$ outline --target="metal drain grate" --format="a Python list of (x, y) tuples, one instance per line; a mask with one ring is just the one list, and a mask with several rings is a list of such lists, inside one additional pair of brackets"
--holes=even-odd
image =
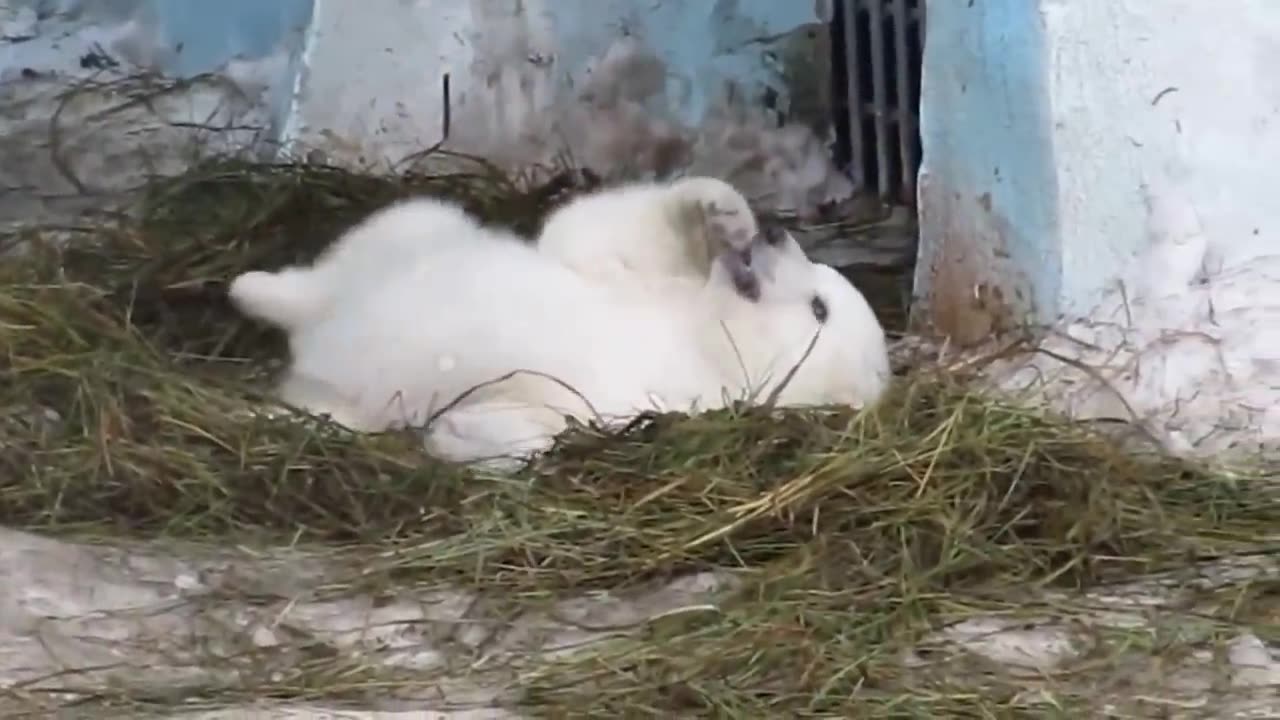
[(919, 123), (921, 60), (925, 26), (924, 0), (836, 0), (836, 14), (831, 26), (833, 58), (832, 71), (838, 161), (844, 165), (855, 184), (891, 203), (914, 207), (916, 203), (916, 180), (921, 154)]

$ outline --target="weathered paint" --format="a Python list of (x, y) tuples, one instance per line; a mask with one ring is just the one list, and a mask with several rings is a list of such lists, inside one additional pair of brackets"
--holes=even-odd
[[(89, 168), (116, 166), (121, 146), (134, 142), (129, 122), (188, 127), (221, 123), (301, 154), (317, 149), (330, 161), (360, 166), (393, 165), (442, 139), (446, 110), (450, 120), (449, 148), (521, 165), (550, 162), (571, 142), (612, 170), (648, 152), (655, 164), (670, 164), (666, 156), (718, 170), (762, 167), (747, 184), (784, 186), (810, 206), (844, 198), (853, 188), (832, 166), (821, 139), (829, 127), (829, 2), (778, 3), (767, 0), (718, 0), (714, 3), (625, 0), (562, 2), (550, 0), (409, 0), (370, 6), (339, 0), (296, 0), (193, 3), (182, 0), (11, 0), (0, 5), (0, 91), (10, 110), (0, 109), (0, 127), (27, 156), (8, 171), (40, 193), (63, 189), (53, 166), (39, 157), (46, 149), (31, 141), (55, 110), (55, 83), (70, 84), (98, 68), (83, 66), (85, 57), (101, 55), (118, 64), (102, 78), (127, 76), (143, 68), (171, 79), (208, 75), (224, 86), (191, 98), (190, 106), (128, 119), (113, 112), (112, 130), (85, 130), (79, 150)], [(770, 122), (732, 135), (718, 125), (703, 137), (693, 137), (714, 109), (767, 106), (817, 131), (818, 138), (778, 135)], [(584, 100), (583, 90), (593, 79), (599, 92), (626, 96), (600, 107)], [(629, 41), (636, 46), (621, 67), (592, 75)], [(82, 99), (84, 118), (120, 99)], [(151, 142), (148, 149), (170, 157), (176, 141)], [(139, 173), (121, 172), (121, 183)], [(442, 86), (449, 77), (448, 103)]]
[(1206, 3), (1193, 0), (1042, 0), (1042, 15), (1050, 56), (1044, 80), (1052, 102), (1052, 133), (1058, 179), (1055, 197), (1061, 222), (1059, 233), (1062, 256), (1061, 309), (1072, 314), (1088, 312), (1104, 288), (1133, 263), (1133, 259), (1161, 229), (1148, 227), (1147, 196), (1175, 194), (1197, 218), (1209, 243), (1209, 265), (1238, 265), (1259, 254), (1271, 254), (1280, 235), (1280, 206), (1274, 202), (1280, 177), (1280, 74), (1280, 5), (1271, 0), (1235, 0), (1229, 3)]
[(1280, 185), (1280, 78), (1280, 5), (1268, 0), (1210, 4), (1192, 0), (973, 0), (931, 4), (925, 66), (925, 179), (921, 190), (924, 262), (919, 275), (926, 313), (956, 340), (984, 340), (994, 323), (965, 301), (966, 284), (988, 280), (1005, 289), (1030, 286), (1033, 306), (1011, 308), (1010, 320), (1052, 321), (1036, 352), (987, 367), (999, 386), (1071, 417), (1125, 421), (1171, 453), (1227, 463), (1280, 453), (1280, 255), (1275, 249), (1280, 213), (1273, 196)]
[[(1087, 315), (1107, 287), (1138, 270), (1135, 259), (1163, 229), (1150, 226), (1149, 197), (1173, 195), (1208, 237), (1207, 264), (1235, 265), (1273, 246), (1280, 221), (1273, 190), (1280, 185), (1280, 132), (1276, 132), (1280, 102), (1280, 6), (1269, 0), (1241, 0), (1227, 5), (1178, 0), (979, 0), (930, 3), (922, 87), (924, 160), (921, 183), (921, 261), (917, 277), (921, 316), (961, 340), (978, 340), (1001, 319), (1051, 321), (1060, 314)], [(995, 313), (977, 298), (983, 285), (999, 289), (1006, 311)]]
[(271, 70), (272, 75), (268, 81), (270, 112), (275, 136), (283, 129), (286, 114), (291, 108), (293, 81), (299, 71), (303, 40), (312, 15), (313, 0), (218, 0), (214, 2), (193, 3), (182, 0), (147, 0), (147, 12), (154, 16), (159, 33), (158, 44), (175, 50), (163, 67), (169, 73), (180, 78), (220, 70), (232, 59), (243, 61), (263, 60), (279, 54), (282, 61)]
[[(759, 95), (767, 86), (778, 92), (780, 109), (787, 110), (794, 86), (807, 84), (810, 93), (827, 91), (812, 69), (787, 64), (805, 51), (781, 40), (799, 29), (802, 37), (820, 43), (830, 11), (827, 3), (779, 3), (766, 0), (723, 0), (694, 3), (672, 1), (600, 0), (593, 2), (466, 0), (395, 3), (374, 13), (346, 0), (316, 0), (315, 17), (307, 42), (305, 63), (285, 137), (302, 148), (316, 146), (366, 162), (391, 162), (435, 144), (444, 135), (443, 83), (449, 77), (451, 145), (474, 152), (527, 130), (536, 117), (566, 99), (621, 36), (632, 37), (668, 68), (661, 107), (677, 122), (696, 127), (731, 84), (742, 97)], [(818, 101), (802, 98), (797, 101), (813, 114)]]
[(197, 152), (272, 149), (287, 111), (304, 29), (310, 17), (311, 0), (283, 0), (267, 3), (245, 0), (215, 3), (189, 3), (182, 0), (115, 0), (106, 3), (83, 0), (11, 0), (0, 4), (0, 158), (0, 221), (31, 221), (51, 215), (56, 218), (102, 201), (92, 196), (126, 190), (154, 174), (180, 171)]
[(921, 220), (921, 241), (917, 277), (920, 318), (961, 342), (981, 340), (992, 330), (1033, 313), (1053, 313), (1059, 289), (1060, 251), (1056, 244), (1055, 186), (1048, 94), (1044, 76), (1048, 67), (1045, 41), (1036, 4), (1025, 0), (984, 0), (980, 2), (930, 2), (927, 7), (927, 36), (923, 59), (921, 127), (923, 158), (918, 198)]
[(296, 68), (293, 60), (301, 55), (303, 35), (310, 21), (313, 0), (224, 0), (199, 4), (182, 0), (111, 0), (107, 2), (84, 0), (10, 0), (0, 4), (0, 27), (23, 27), (21, 36), (0, 40), (0, 78), (12, 80), (24, 70), (41, 74), (83, 75), (87, 69), (81, 60), (90, 52), (99, 52), (126, 67), (146, 68), (173, 78), (185, 78), (226, 69), (227, 63), (264, 61), (280, 54), (285, 61), (271, 67), (261, 81), (272, 89), (273, 125), (282, 125)]
[(312, 0), (221, 0), (209, 3), (192, 3), (181, 0), (149, 0), (146, 4), (147, 12), (154, 15), (162, 44), (174, 49), (174, 56), (167, 68), (180, 77), (217, 70), (232, 58), (251, 59), (265, 57), (276, 52), (283, 45), (300, 48), (300, 42), (311, 17)]

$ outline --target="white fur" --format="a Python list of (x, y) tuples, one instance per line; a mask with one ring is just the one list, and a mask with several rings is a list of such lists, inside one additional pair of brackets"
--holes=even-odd
[[(808, 359), (777, 398), (780, 405), (847, 404), (858, 406), (877, 401), (890, 376), (883, 331), (860, 293), (833, 269), (822, 265), (781, 261), (775, 248), (756, 248), (772, 275), (754, 302), (741, 296), (730, 279), (731, 256), (712, 259), (704, 281), (671, 293), (627, 293), (597, 282), (539, 250), (460, 218), (438, 204), (416, 203), (387, 208), (343, 237), (315, 268), (244, 274), (233, 284), (232, 298), (242, 309), (288, 330), (293, 362), (278, 391), (285, 404), (326, 415), (355, 431), (375, 431), (420, 423), (473, 388), (516, 371), (527, 371), (470, 393), (427, 428), (428, 451), (458, 462), (527, 454), (546, 448), (569, 416), (621, 420), (653, 405), (672, 410), (704, 410), (753, 393), (765, 397), (802, 356), (819, 326), (810, 307), (815, 294), (825, 299), (830, 315)], [(366, 235), (371, 226), (407, 232), (384, 237)], [(385, 254), (406, 250), (389, 263)]]
[[(743, 195), (729, 184), (716, 178), (697, 176), (666, 182), (634, 182), (616, 185), (575, 197), (548, 215), (536, 242), (540, 252), (552, 257), (584, 277), (619, 287), (640, 287), (660, 290), (674, 283), (705, 283), (713, 258), (726, 248), (748, 248), (760, 232), (754, 213)], [(788, 236), (784, 250), (796, 259), (804, 258), (803, 249)]]
[(344, 233), (309, 266), (288, 267), (275, 272), (250, 271), (235, 278), (229, 289), (230, 297), (245, 314), (290, 331), (313, 322), (327, 313), (341, 294), (363, 292), (368, 284), (379, 284), (398, 273), (413, 268), (419, 258), (439, 250), (443, 244), (485, 242), (501, 239), (517, 242), (516, 238), (497, 230), (486, 228), (456, 205), (435, 198), (419, 197), (394, 203), (373, 213)]

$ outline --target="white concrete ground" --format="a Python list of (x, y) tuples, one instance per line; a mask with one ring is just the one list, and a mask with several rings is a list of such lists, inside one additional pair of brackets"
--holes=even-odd
[[(0, 704), (6, 718), (48, 707), (100, 691), (105, 697), (181, 694), (181, 687), (238, 686), (246, 682), (286, 685), (312, 642), (352, 664), (385, 672), (412, 671), (415, 693), (362, 707), (252, 702), (217, 708), (175, 706), (168, 718), (240, 718), (518, 718), (508, 706), (519, 672), (541, 657), (593, 651), (594, 644), (639, 631), (649, 619), (675, 612), (699, 613), (714, 623), (717, 594), (735, 587), (730, 575), (697, 574), (627, 598), (603, 594), (563, 600), (543, 609), (504, 617), (485, 612), (474, 593), (460, 588), (386, 588), (381, 597), (322, 595), (327, 582), (339, 583), (358, 567), (319, 559), (303, 551), (161, 546), (92, 546), (61, 542), (21, 532), (0, 531)], [(1151, 710), (1197, 710), (1215, 718), (1273, 717), (1280, 712), (1280, 650), (1244, 629), (1226, 636), (1197, 616), (1189, 598), (1210, 588), (1237, 587), (1280, 570), (1275, 560), (1196, 566), (1183, 572), (1078, 596), (1045, 594), (1042, 603), (1018, 617), (977, 617), (924, 638), (902, 663), (923, 669), (942, 655), (960, 651), (1024, 679), (1031, 695), (1072, 687), (1074, 672), (1055, 678), (1054, 671), (1082, 665), (1102, 632), (1132, 636), (1133, 651), (1108, 658), (1126, 678), (1123, 689), (1113, 689), (1115, 706), (1131, 708), (1136, 698)], [(1188, 653), (1160, 661), (1144, 650), (1164, 638), (1187, 643)], [(109, 704), (89, 704), (93, 717), (112, 717)], [(136, 711), (119, 710), (117, 717), (135, 717)]]

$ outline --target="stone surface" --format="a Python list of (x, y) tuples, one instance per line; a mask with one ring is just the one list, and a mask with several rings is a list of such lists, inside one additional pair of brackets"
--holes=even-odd
[[(10, 690), (0, 702), (7, 718), (21, 712), (45, 712), (87, 693), (104, 697), (183, 697), (184, 689), (285, 687), (310, 652), (331, 653), (359, 667), (377, 667), (381, 673), (407, 672), (402, 688), (368, 707), (256, 702), (216, 708), (175, 709), (166, 717), (208, 720), (246, 716), (275, 719), (518, 718), (510, 705), (516, 669), (542, 658), (592, 651), (593, 644), (641, 630), (646, 622), (672, 612), (713, 610), (718, 595), (736, 585), (730, 574), (695, 574), (647, 591), (627, 594), (597, 593), (560, 600), (547, 607), (503, 612), (464, 588), (384, 587), (377, 594), (325, 593), (351, 580), (359, 565), (309, 554), (305, 549), (257, 550), (166, 544), (81, 545), (5, 529), (0, 532), (0, 686)], [(1026, 682), (1031, 693), (1046, 675), (1063, 684), (1106, 632), (1169, 633), (1200, 649), (1172, 666), (1136, 646), (1124, 657), (1110, 659), (1134, 671), (1123, 686), (1104, 688), (1098, 703), (1129, 707), (1156, 699), (1180, 707), (1215, 706), (1218, 718), (1250, 717), (1246, 711), (1280, 712), (1275, 690), (1280, 678), (1280, 651), (1246, 629), (1238, 631), (1214, 652), (1216, 629), (1194, 614), (1195, 593), (1275, 575), (1275, 561), (1257, 559), (1190, 566), (1187, 570), (1079, 595), (1050, 593), (1026, 604), (1021, 612), (974, 617), (922, 638), (901, 662), (919, 670), (942, 667), (947, 658), (983, 660)], [(91, 699), (85, 717), (113, 717), (107, 704), (95, 710)]]

